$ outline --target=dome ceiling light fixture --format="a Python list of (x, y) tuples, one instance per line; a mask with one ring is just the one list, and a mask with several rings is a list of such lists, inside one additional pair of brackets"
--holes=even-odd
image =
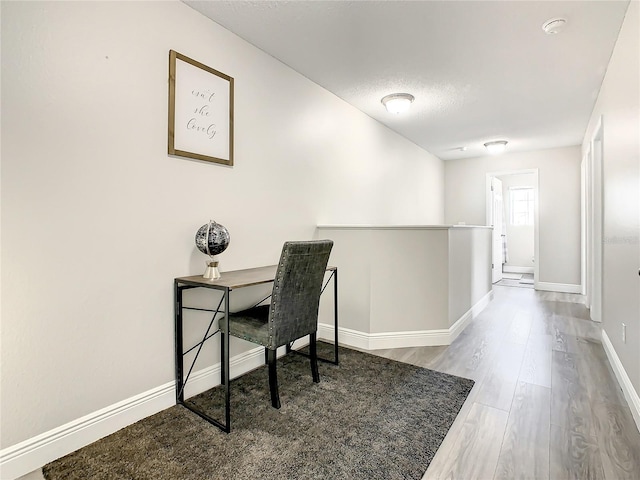
[(415, 98), (413, 95), (406, 93), (396, 93), (394, 94), (387, 95), (381, 99), (381, 103), (384, 105), (388, 112), (398, 114), (408, 111)]
[(484, 145), (490, 154), (499, 154), (504, 152), (506, 148), (506, 146), (508, 142), (504, 140), (501, 140), (497, 141), (493, 141), (485, 143), (484, 144)]
[(542, 26), (542, 30), (548, 35), (553, 35), (558, 33), (562, 31), (567, 24), (567, 20), (563, 18), (552, 18), (545, 22)]

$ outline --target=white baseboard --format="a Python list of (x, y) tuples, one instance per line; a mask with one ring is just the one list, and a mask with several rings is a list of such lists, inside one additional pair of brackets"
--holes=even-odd
[[(345, 345), (368, 350), (422, 346), (433, 346), (450, 345), (471, 321), (486, 307), (493, 297), (493, 291), (490, 291), (479, 301), (473, 306), (450, 327), (446, 329), (398, 332), (366, 333), (339, 327), (339, 342)], [(318, 338), (334, 341), (334, 327), (330, 324), (319, 324)]]
[(615, 374), (619, 384), (624, 393), (626, 399), (629, 406), (637, 427), (640, 431), (640, 397), (635, 389), (622, 364), (607, 334), (603, 328), (602, 333), (602, 343), (610, 364)]
[[(339, 326), (339, 343), (357, 348), (365, 349), (369, 349), (369, 334)], [(327, 340), (333, 342), (335, 338), (334, 330), (334, 324), (327, 324), (319, 323), (318, 334), (318, 339)]]
[[(117, 403), (0, 451), (0, 479), (5, 480), (13, 479), (27, 474), (54, 460), (96, 441), (146, 417), (155, 414), (176, 404), (175, 380)], [(220, 384), (220, 363), (192, 373), (185, 389), (185, 399), (200, 393)], [(257, 347), (230, 359), (231, 379), (264, 365), (265, 360), (263, 347)], [(308, 344), (308, 338), (293, 344), (296, 348)], [(278, 351), (279, 355), (284, 354), (284, 347)]]
[(582, 289), (581, 285), (571, 284), (565, 284), (545, 282), (535, 282), (535, 289), (538, 290), (555, 292), (566, 293), (573, 293), (580, 294), (582, 293)]
[(5, 480), (13, 479), (33, 471), (52, 461), (91, 443), (141, 419), (154, 414), (175, 404), (175, 382), (171, 382), (87, 415), (61, 426), (0, 451), (0, 478)]
[(409, 347), (449, 345), (451, 343), (450, 338), (449, 329), (435, 329), (437, 330), (421, 331), (391, 332), (382, 332), (369, 334), (369, 350)]
[(449, 328), (450, 334), (450, 340), (449, 344), (453, 342), (469, 323), (482, 312), (491, 301), (494, 295), (492, 289), (488, 293), (477, 302)]
[(534, 272), (534, 267), (532, 266), (512, 266), (504, 265), (504, 263), (502, 269), (504, 273), (514, 273), (521, 274), (528, 273), (533, 274)]
[[(341, 327), (339, 329), (339, 340), (340, 344), (357, 348), (368, 350), (417, 346), (424, 346), (449, 345), (449, 329), (422, 331), (390, 332), (376, 333), (366, 333)], [(334, 326), (327, 324), (320, 324), (318, 334), (319, 339), (334, 341)]]

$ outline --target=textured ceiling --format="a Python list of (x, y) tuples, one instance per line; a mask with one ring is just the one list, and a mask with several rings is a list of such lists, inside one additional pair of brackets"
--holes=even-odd
[[(580, 145), (629, 1), (318, 1), (272, 2), (268, 1), (182, 1), (443, 160), (485, 155), (484, 142), (500, 139), (507, 140), (509, 152)], [(388, 114), (379, 101), (384, 95), (406, 91), (416, 97), (409, 113), (401, 116)], [(541, 24), (553, 17), (565, 17), (568, 22), (563, 32), (556, 35), (544, 35)]]

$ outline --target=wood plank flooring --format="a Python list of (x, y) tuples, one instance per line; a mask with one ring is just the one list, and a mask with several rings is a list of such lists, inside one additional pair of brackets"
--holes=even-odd
[[(601, 345), (600, 325), (589, 321), (581, 296), (537, 291), (526, 288), (494, 286), (494, 299), (449, 347), (422, 347), (370, 351), (374, 354), (452, 374), (474, 379), (476, 384), (422, 480), (443, 479), (478, 480), (505, 479), (561, 480), (566, 479), (619, 479), (640, 480), (640, 435)], [(38, 470), (23, 478), (31, 480), (43, 479)]]
[(602, 347), (600, 325), (590, 321), (581, 296), (537, 291), (531, 289), (495, 286), (493, 301), (449, 347), (421, 347), (374, 351), (370, 353), (473, 379), (477, 383), (422, 480), (443, 479), (551, 479), (619, 479), (640, 480), (640, 435)]

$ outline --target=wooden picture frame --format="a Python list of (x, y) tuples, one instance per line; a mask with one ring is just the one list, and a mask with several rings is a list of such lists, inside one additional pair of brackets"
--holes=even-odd
[(170, 49), (169, 78), (168, 154), (233, 166), (233, 126), (234, 78), (225, 74)]

